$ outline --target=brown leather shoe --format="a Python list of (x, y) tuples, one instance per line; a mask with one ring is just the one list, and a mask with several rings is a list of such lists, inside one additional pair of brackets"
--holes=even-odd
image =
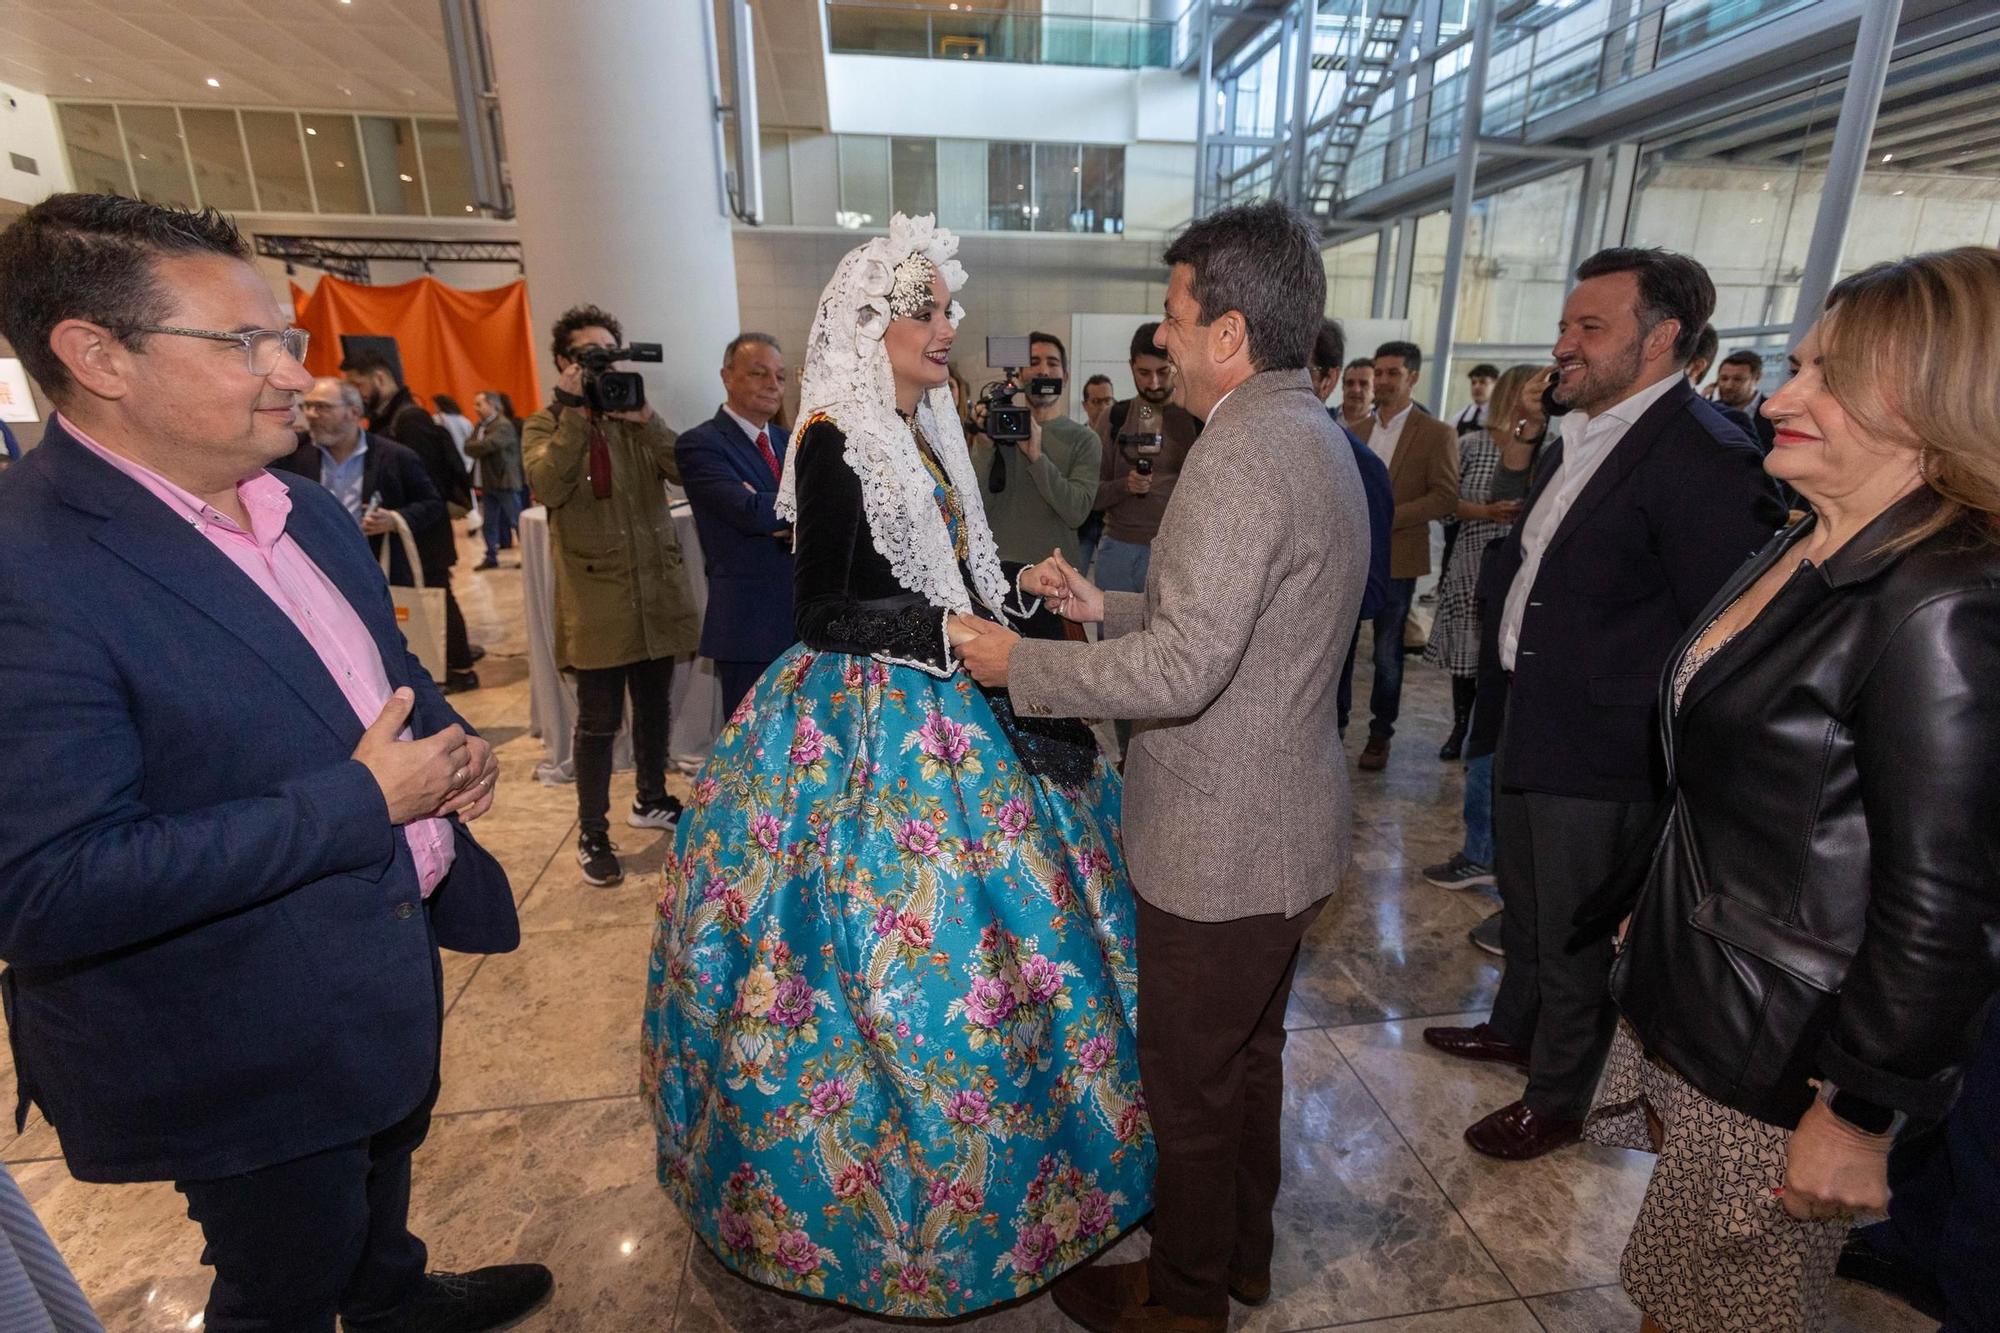
[(1228, 1280), (1228, 1293), (1232, 1300), (1249, 1307), (1261, 1306), (1269, 1300), (1272, 1288), (1271, 1273), (1266, 1269), (1256, 1274), (1244, 1274), (1232, 1271)]
[(1533, 1112), (1524, 1102), (1517, 1101), (1489, 1115), (1466, 1130), (1464, 1136), (1467, 1143), (1482, 1154), (1506, 1160), (1528, 1160), (1577, 1142), (1582, 1128), (1581, 1120), (1558, 1119)]
[(1227, 1315), (1212, 1318), (1180, 1314), (1149, 1300), (1148, 1262), (1144, 1260), (1110, 1265), (1092, 1265), (1073, 1270), (1053, 1287), (1053, 1301), (1062, 1312), (1091, 1333), (1226, 1333)]
[(1505, 1063), (1527, 1069), (1530, 1054), (1526, 1049), (1499, 1038), (1487, 1022), (1471, 1027), (1434, 1026), (1423, 1029), (1423, 1039), (1426, 1044), (1447, 1054), (1470, 1060)]
[(1371, 735), (1359, 758), (1358, 765), (1362, 771), (1380, 771), (1386, 768), (1390, 753), (1391, 741), (1385, 737)]

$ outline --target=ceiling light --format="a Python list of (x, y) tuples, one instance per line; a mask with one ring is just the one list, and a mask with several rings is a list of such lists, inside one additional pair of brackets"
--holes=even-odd
[(475, 211), (473, 205), (468, 204), (464, 206), (464, 211), (470, 213)]
[(212, 88), (219, 88), (220, 84), (219, 79), (212, 77), (205, 79), (206, 85)]
[(79, 72), (75, 76), (87, 84), (94, 83), (94, 79), (90, 76), (85, 75)]
[(414, 183), (414, 177), (406, 173), (399, 173), (399, 178), (402, 182), (409, 183)]
[(345, 165), (344, 161), (337, 160), (334, 164), (337, 169), (344, 169)]
[(1901, 196), (1907, 192), (1901, 188), (1892, 192), (1893, 196)]
[(1894, 156), (1893, 152), (1887, 152), (1882, 155), (1881, 160), (1884, 163), (1892, 161)]
[(309, 136), (316, 136), (317, 132), (316, 128), (310, 126), (305, 129), (305, 133)]

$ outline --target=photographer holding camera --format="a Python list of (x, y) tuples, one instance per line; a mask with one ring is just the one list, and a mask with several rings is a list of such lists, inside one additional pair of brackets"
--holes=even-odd
[(1097, 552), (1096, 583), (1109, 591), (1144, 592), (1152, 543), (1188, 453), (1202, 429), (1201, 421), (1172, 401), (1175, 386), (1173, 366), (1154, 340), (1161, 324), (1155, 321), (1142, 324), (1131, 339), (1129, 364), (1138, 394), (1110, 407), (1100, 431), (1103, 448), (1096, 507), (1104, 513), (1103, 536)]
[(700, 626), (662, 481), (681, 482), (673, 433), (645, 401), (639, 376), (609, 368), (618, 360), (659, 360), (657, 347), (625, 347), (617, 319), (588, 304), (566, 311), (553, 327), (553, 355), (559, 378), (552, 403), (523, 424), (523, 454), (527, 480), (548, 509), (555, 579), (554, 652), (558, 668), (574, 673), (579, 707), (573, 748), (580, 822), (577, 856), (587, 883), (609, 887), (624, 877), (607, 829), (613, 742), (622, 724), (624, 696), (631, 695), (637, 798), (626, 822), (637, 828), (672, 829), (682, 808), (665, 788), (674, 658), (694, 652)]
[[(974, 472), (980, 480), (985, 511), (1002, 560), (1034, 565), (1059, 548), (1072, 563), (1082, 558), (1078, 528), (1089, 516), (1098, 491), (1101, 445), (1094, 431), (1062, 414), (1067, 379), (1066, 348), (1053, 333), (1029, 333), (1024, 384), (1018, 387), (1013, 374), (981, 395), (970, 410), (978, 432), (969, 443)], [(992, 408), (1009, 404), (1024, 394), (1029, 408), (995, 414)]]

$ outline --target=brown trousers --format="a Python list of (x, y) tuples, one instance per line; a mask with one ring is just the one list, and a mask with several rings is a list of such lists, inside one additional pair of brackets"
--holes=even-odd
[(1151, 1299), (1182, 1315), (1227, 1316), (1229, 1273), (1260, 1274), (1269, 1270), (1274, 1246), (1273, 1210), (1281, 1180), (1284, 1023), (1301, 941), (1325, 900), (1288, 919), (1275, 913), (1222, 922), (1196, 922), (1167, 913), (1140, 900), (1138, 915), (1139, 1058), (1143, 1088), (1158, 1148), (1153, 1239), (1148, 1274)]

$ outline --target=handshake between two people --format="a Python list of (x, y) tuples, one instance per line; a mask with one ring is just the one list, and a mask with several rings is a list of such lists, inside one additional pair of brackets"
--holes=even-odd
[[(1019, 582), (1023, 594), (1040, 598), (1056, 614), (1077, 624), (1101, 622), (1104, 614), (1104, 593), (1075, 569), (1058, 549), (1044, 561), (1023, 571)], [(968, 671), (983, 687), (1004, 688), (1008, 681), (1008, 663), (1020, 636), (1010, 629), (973, 615), (955, 615), (947, 625), (947, 639)]]

